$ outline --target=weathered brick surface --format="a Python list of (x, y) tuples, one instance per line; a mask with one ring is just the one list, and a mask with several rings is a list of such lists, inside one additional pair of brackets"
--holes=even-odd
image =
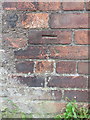
[(62, 62), (57, 62), (56, 65), (56, 72), (62, 74), (72, 74), (76, 73), (76, 62), (70, 61), (60, 61)]
[(16, 2), (5, 2), (2, 4), (3, 8), (3, 9), (8, 10), (16, 10)]
[(38, 4), (38, 10), (45, 11), (54, 11), (52, 10), (56, 11), (54, 10), (58, 11), (56, 10), (61, 10), (61, 3), (59, 2), (53, 2), (54, 1), (52, 0), (52, 2), (40, 2)]
[(32, 44), (70, 44), (72, 40), (71, 36), (72, 38), (72, 35), (70, 31), (61, 31), (53, 30), (55, 31), (50, 30), (36, 31), (32, 30), (34, 31), (30, 31), (29, 34), (29, 43)]
[(88, 47), (86, 46), (52, 46), (54, 47), (49, 47), (50, 51), (50, 58), (61, 59), (88, 59)]
[(37, 62), (36, 63), (36, 68), (35, 72), (38, 73), (52, 73), (53, 71), (53, 62), (45, 61), (39, 61)]
[(86, 2), (86, 10), (90, 10), (90, 2)]
[(26, 13), (28, 14), (23, 14), (21, 15), (22, 27), (27, 28), (48, 28), (48, 23), (49, 17), (48, 13)]
[(89, 61), (89, 63), (87, 62), (79, 62), (78, 65), (78, 73), (81, 74), (89, 74), (90, 73), (88, 67), (89, 69), (90, 63)]
[(16, 48), (22, 48), (26, 46), (27, 44), (27, 40), (24, 39), (26, 38), (18, 38), (8, 37), (4, 37), (3, 35), (3, 39), (9, 47)]
[(20, 62), (16, 64), (16, 68), (17, 72), (26, 73), (33, 73), (34, 64), (35, 63), (31, 61), (28, 61), (24, 62)]
[(80, 91), (81, 90), (65, 90), (64, 93), (64, 98), (67, 97), (71, 99), (72, 101), (72, 99), (76, 99), (76, 101), (81, 102), (88, 102), (88, 91), (84, 90)]
[(50, 2), (52, 1), (48, 2), (43, 2), (39, 1), (41, 2), (37, 1), (39, 2), (11, 2), (7, 3), (9, 2), (4, 2), (3, 5), (3, 9), (8, 10), (15, 10), (28, 11), (37, 11), (35, 10), (44, 11), (52, 11), (55, 10), (53, 11), (57, 10), (61, 10), (61, 3), (59, 2), (52, 2), (54, 1)]
[(24, 84), (30, 87), (44, 87), (45, 80), (44, 82), (44, 79), (46, 78), (36, 76), (38, 77), (35, 76), (33, 77), (26, 77), (18, 76), (17, 80), (22, 84)]
[[(88, 93), (89, 84), (89, 80), (88, 76), (89, 72), (89, 67), (88, 60), (90, 59), (89, 50), (89, 45), (88, 47), (90, 34), (89, 27), (89, 4), (85, 2), (86, 0), (82, 2), (39, 2), (41, 1), (23, 2), (20, 1), (16, 2), (6, 2), (2, 3), (3, 11), (0, 6), (0, 16), (1, 20), (0, 23), (0, 30), (3, 35), (3, 40), (0, 34), (0, 39), (3, 42), (0, 45), (0, 76), (1, 80), (0, 85), (0, 90), (3, 85), (3, 89), (0, 93), (0, 97), (6, 97), (11, 98), (19, 107), (21, 111), (35, 115), (32, 117), (46, 118), (52, 116), (59, 113), (64, 109), (66, 101), (66, 96), (70, 99), (75, 99), (79, 102), (83, 102), (83, 103), (87, 104), (89, 97), (88, 98), (89, 92)], [(3, 16), (1, 18), (1, 13)], [(2, 109), (0, 106), (0, 110)]]
[(86, 88), (87, 86), (87, 78), (82, 76), (52, 76), (49, 81), (48, 83), (48, 87), (54, 87), (67, 88)]
[(86, 13), (75, 13), (71, 14), (67, 13), (68, 14), (51, 14), (50, 19), (50, 27), (53, 28), (88, 28), (88, 14)]
[(75, 43), (78, 44), (83, 44), (81, 45), (86, 44), (90, 44), (89, 40), (90, 32), (90, 31), (86, 30), (79, 30), (75, 31)]
[(84, 10), (84, 2), (64, 2), (62, 3), (63, 9), (64, 10)]
[(44, 59), (48, 57), (47, 51), (47, 47), (39, 46), (31, 46), (29, 47), (24, 50), (19, 50), (14, 52), (16, 57), (19, 58), (29, 58), (27, 59), (31, 58), (34, 59), (32, 58), (37, 59)]
[(37, 5), (39, 5), (35, 2), (18, 2), (16, 6), (17, 11), (18, 10), (29, 11), (36, 11), (37, 9)]

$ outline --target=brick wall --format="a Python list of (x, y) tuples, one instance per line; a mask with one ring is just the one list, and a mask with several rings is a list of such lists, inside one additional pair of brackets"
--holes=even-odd
[(6, 92), (4, 93), (3, 97), (7, 97), (11, 99), (23, 110), (27, 113), (31, 113), (40, 114), (39, 117), (45, 115), (44, 117), (51, 116), (60, 112), (64, 107), (66, 103), (66, 96), (70, 99), (75, 99), (78, 103), (82, 103), (84, 104), (88, 103), (88, 74), (89, 76), (88, 67), (88, 62), (89, 54), (88, 56), (89, 32), (89, 9), (90, 11), (89, 3), (83, 2), (25, 2), (5, 2), (1, 4), (3, 8), (2, 25), (3, 41), (2, 47), (6, 54), (5, 56), (7, 60), (4, 60), (3, 65), (7, 71), (10, 71), (7, 75), (7, 77), (11, 78), (7, 80), (7, 88), (3, 82)]

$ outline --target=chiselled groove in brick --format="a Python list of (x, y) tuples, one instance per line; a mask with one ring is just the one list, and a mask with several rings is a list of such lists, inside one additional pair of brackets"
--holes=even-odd
[[(89, 37), (90, 31), (88, 30), (89, 26), (89, 15), (88, 11), (90, 10), (90, 4), (86, 3), (85, 0), (82, 2), (41, 2), (38, 0), (38, 2), (4, 2), (2, 8), (3, 6), (3, 16), (2, 20), (3, 26), (2, 24), (3, 30), (3, 48), (5, 45), (5, 52), (8, 53), (6, 56), (7, 61), (1, 59), (6, 58), (0, 58), (2, 62), (0, 62), (1, 68), (0, 72), (4, 71), (2, 67), (5, 66), (5, 79), (6, 81), (6, 71), (11, 70), (13, 65), (13, 69), (10, 74), (11, 80), (6, 83), (8, 91), (9, 91), (12, 98), (15, 97), (16, 102), (20, 102), (27, 108), (25, 112), (30, 111), (30, 113), (39, 111), (43, 115), (49, 113), (58, 113), (65, 107), (66, 97), (70, 99), (75, 99), (79, 102), (88, 102), (88, 94), (89, 82), (88, 78), (89, 72), (89, 66), (88, 59), (90, 59), (89, 54)], [(15, 81), (13, 85), (11, 83), (14, 79)], [(4, 51), (1, 56), (4, 56)], [(8, 61), (11, 61), (9, 66)], [(15, 57), (15, 63), (13, 62)], [(10, 86), (13, 89), (9, 89)], [(14, 56), (12, 55), (14, 51)], [(16, 89), (20, 88), (20, 90)]]
[(87, 84), (87, 77), (79, 76), (52, 76), (49, 81), (48, 83), (48, 87), (54, 87), (67, 88), (87, 88), (88, 87)]
[(49, 30), (45, 30), (39, 31), (40, 30), (36, 31), (29, 31), (29, 38), (28, 36), (29, 40), (29, 44), (70, 44), (72, 40), (71, 35), (72, 37), (72, 35), (71, 31), (67, 31), (53, 30), (55, 31)]

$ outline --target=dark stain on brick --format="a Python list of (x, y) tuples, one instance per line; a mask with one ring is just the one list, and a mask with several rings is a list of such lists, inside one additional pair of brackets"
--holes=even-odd
[(19, 76), (18, 79), (20, 82), (20, 83), (25, 84), (30, 87), (44, 87), (44, 82), (45, 82), (43, 77), (36, 77), (38, 76), (30, 77), (32, 76), (28, 77), (25, 77)]
[(7, 15), (7, 19), (6, 20), (8, 24), (8, 26), (11, 26), (9, 27), (14, 28), (16, 25), (17, 20), (18, 22), (18, 15), (16, 13), (12, 13), (12, 14)]
[(26, 13), (25, 15), (24, 13), (21, 17), (22, 21), (26, 21), (27, 17)]
[(32, 2), (32, 3), (34, 6), (37, 11), (38, 9), (38, 4), (39, 6), (38, 2)]
[(14, 52), (15, 56), (15, 57), (20, 58), (29, 58), (34, 59), (32, 58), (36, 59), (43, 58), (41, 59), (46, 58), (47, 58), (47, 54), (48, 56), (47, 51), (47, 47), (33, 46), (29, 47), (27, 49), (23, 50), (19, 50)]
[(38, 62), (37, 67), (37, 68), (40, 72), (40, 68), (43, 68), (45, 66), (41, 63), (43, 62)]
[(30, 73), (28, 72), (33, 73), (34, 63), (35, 62), (29, 61), (24, 61), (26, 62), (21, 62), (16, 64), (16, 68), (17, 72), (26, 73)]

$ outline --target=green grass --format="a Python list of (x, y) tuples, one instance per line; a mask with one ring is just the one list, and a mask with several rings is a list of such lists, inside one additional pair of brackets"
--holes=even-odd
[(55, 116), (55, 120), (59, 120), (63, 119), (66, 120), (75, 120), (73, 119), (79, 120), (83, 120), (85, 118), (88, 120), (90, 120), (90, 110), (86, 109), (88, 108), (80, 107), (77, 105), (75, 100), (68, 102), (66, 106), (65, 111), (63, 114)]

